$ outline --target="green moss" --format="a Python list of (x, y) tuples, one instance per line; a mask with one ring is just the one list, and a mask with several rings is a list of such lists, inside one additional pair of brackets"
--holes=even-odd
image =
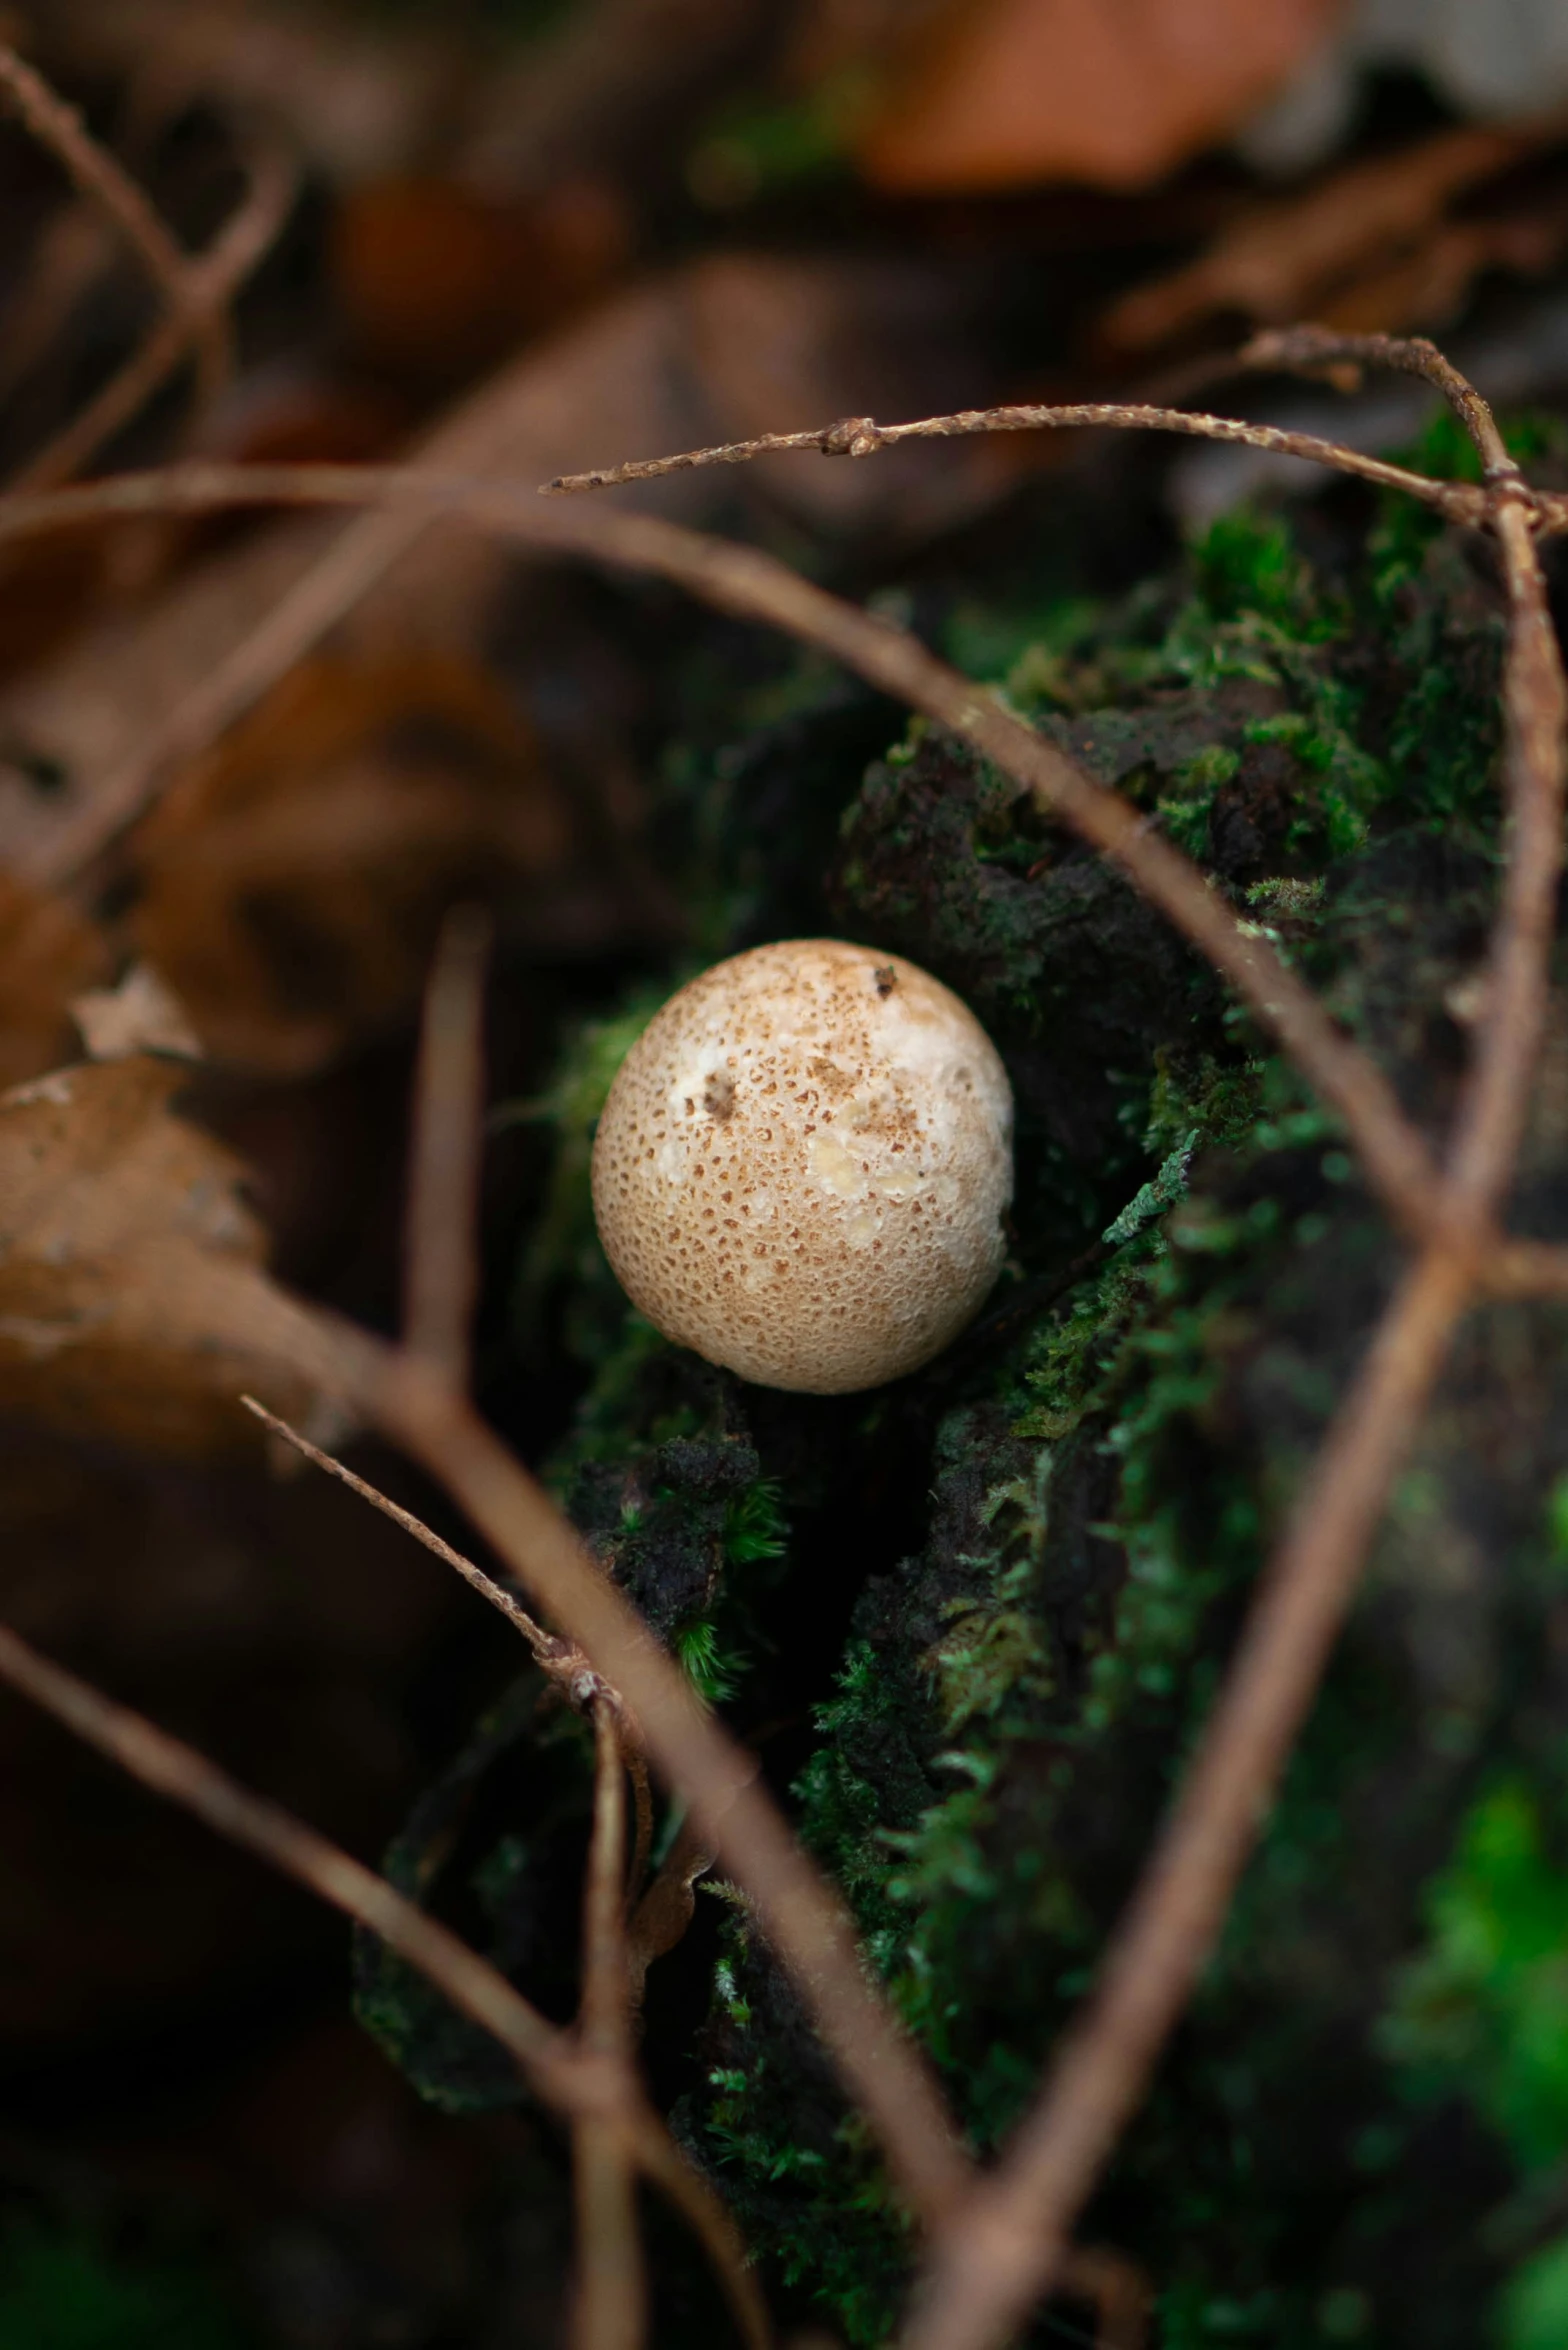
[(759, 96), (727, 101), (706, 125), (688, 163), (688, 178), (700, 196), (724, 207), (848, 175), (853, 144), (877, 93), (864, 72), (852, 69), (821, 76), (810, 89), (791, 99)]
[(1499, 2350), (1557, 2350), (1568, 2337), (1568, 2236), (1561, 2237), (1524, 2262), (1509, 2281), (1501, 2298), (1495, 2337)]
[(1173, 787), (1156, 802), (1168, 837), (1187, 855), (1201, 859), (1208, 846), (1211, 821), (1221, 789), (1235, 780), (1241, 764), (1239, 751), (1228, 745), (1210, 744), (1177, 767)]
[(675, 1627), (671, 1641), (672, 1651), (704, 1703), (717, 1706), (736, 1694), (748, 1660), (744, 1651), (724, 1646), (717, 1626), (710, 1616), (696, 1615)]
[(570, 1285), (568, 1344), (581, 1359), (594, 1360), (602, 1349), (606, 1320), (618, 1318), (619, 1293), (609, 1276), (595, 1233), (590, 1188), (592, 1141), (613, 1080), (632, 1045), (672, 988), (646, 985), (635, 989), (622, 1009), (609, 1018), (584, 1023), (564, 1042), (546, 1089), (530, 1101), (501, 1104), (491, 1118), (494, 1127), (525, 1123), (549, 1128), (554, 1150), (543, 1204), (517, 1268), (512, 1318), (524, 1345), (536, 1342), (550, 1298)]
[[(1129, 1216), (1130, 1235), (992, 1378), (1023, 1410), (964, 1405), (943, 1426), (928, 1550), (866, 1596), (835, 1699), (818, 1714), (820, 1745), (797, 1789), (808, 1834), (853, 1898), (871, 1953), (982, 2145), (1003, 2136), (1083, 1990), (1179, 1763), (1207, 1712), (1246, 1595), (1388, 1278), (1383, 1245), (1326, 1122), (1263, 1064), (1242, 1089), (1209, 1089), (1228, 1142), (1189, 1163), (1190, 1193), (1160, 1227)], [(1476, 1757), (1497, 1734), (1509, 1681), (1499, 1662), (1478, 1673), (1441, 1594), (1458, 1539), (1454, 1478), (1467, 1449), (1443, 1423), (1398, 1498), (1380, 1577), (1332, 1674), (1179, 2047), (1117, 2161), (1097, 2223), (1159, 2278), (1162, 2338), (1197, 2349), (1360, 2340), (1464, 2346), (1477, 2337), (1498, 2271), (1480, 2225), (1487, 2206), (1440, 2139), (1414, 2135), (1381, 2051), (1381, 2010), (1412, 2013), (1403, 1983), (1428, 1875), (1464, 1812)], [(882, 2340), (895, 2304), (901, 2237), (871, 2189), (857, 2132), (816, 2128), (809, 2167), (779, 2169), (801, 2111), (786, 2095), (775, 1984), (747, 1928), (728, 1962), (746, 2017), (728, 2048), (722, 2150), (732, 2190), (793, 2277), (812, 2286), (855, 2342)], [(1398, 2262), (1418, 2214), (1447, 2195), (1471, 2201), (1419, 2294)], [(1514, 1340), (1471, 1366), (1464, 1416), (1492, 1380), (1519, 1405)], [(1525, 1843), (1534, 1952), (1563, 1936), (1559, 1889), (1545, 1894)], [(1543, 1972), (1507, 2026), (1525, 2042), (1561, 1994)], [(1454, 1641), (1451, 1683), (1420, 1659)], [(1558, 2123), (1549, 2097), (1537, 2130), (1543, 2151)], [(1487, 1622), (1513, 1603), (1493, 1585)]]
[(1568, 1813), (1550, 1824), (1556, 1835), (1550, 1841), (1540, 1791), (1514, 1773), (1491, 1783), (1465, 1816), (1454, 1855), (1427, 1893), (1429, 1947), (1407, 1970), (1381, 2034), (1381, 2044), (1413, 2097), (1432, 2101), (1459, 2088), (1500, 2135), (1524, 2173), (1561, 2160), (1568, 2151), (1568, 1858), (1563, 1849)]
[[(1263, 1562), (1396, 1275), (1395, 1251), (1334, 1125), (1166, 924), (992, 769), (921, 720), (885, 750), (888, 714), (800, 667), (720, 698), (671, 764), (702, 953), (829, 922), (938, 971), (974, 1003), (1008, 1060), (1020, 1111), (1014, 1257), (998, 1310), (948, 1362), (870, 1402), (767, 1398), (669, 1346), (615, 1297), (586, 1222), (586, 1150), (617, 1032), (582, 1039), (549, 1097), (561, 1155), (530, 1294), (560, 1298), (586, 1377), (576, 1424), (549, 1471), (578, 1523), (713, 1704), (811, 1745), (793, 1791), (802, 1831), (852, 1901), (870, 1957), (981, 2147), (1002, 2139), (1084, 1993), (1215, 1696)], [(1563, 1938), (1559, 1797), (1568, 1697), (1554, 1682), (1568, 1530), (1568, 1374), (1538, 1316), (1496, 1307), (1471, 1324), (1215, 1958), (1085, 2227), (1146, 2268), (1167, 2350), (1307, 2350), (1361, 2340), (1387, 2350), (1536, 2350), (1554, 2307), (1562, 2069), (1545, 2024), (1560, 1993), (1549, 1937)], [(1493, 897), (1496, 599), (1453, 535), (1424, 521), (1396, 542), (1242, 513), (1213, 529), (1170, 574), (1113, 605), (1053, 592), (951, 613), (948, 635), (1012, 702), (1202, 861), (1216, 888), (1313, 980), (1434, 1137), (1451, 1118), (1461, 1051), (1454, 992), (1473, 972)], [(887, 2181), (741, 1896), (723, 1886), (723, 1949), (680, 2125), (722, 2178), (774, 2284), (819, 2304), (853, 2344), (888, 2338), (910, 2251)], [(840, 1654), (770, 1679), (794, 1592), (824, 1593), (812, 1547), (827, 1529), (861, 1588)], [(1568, 1108), (1544, 1082), (1522, 1208), (1555, 1230)], [(465, 1860), (471, 1897), (502, 1920), (534, 1850), (514, 1820)]]
[(0, 2336), (9, 2350), (236, 2350), (254, 2338), (211, 2266), (197, 2254), (116, 2249), (98, 2230), (34, 2217), (16, 2217), (0, 2231)]
[[(1422, 2114), (1463, 2112), (1507, 2152), (1513, 2184), (1483, 2221), (1482, 2237), (1506, 2272), (1493, 2303), (1490, 2337), (1502, 2350), (1539, 2350), (1561, 2338), (1568, 2307), (1568, 2239), (1560, 2236), (1562, 2176), (1568, 2153), (1568, 1743), (1558, 1720), (1544, 1723), (1525, 1706), (1507, 1726), (1508, 1760), (1494, 1764), (1457, 1823), (1450, 1854), (1430, 1878), (1423, 1897), (1425, 1939), (1399, 1971), (1376, 2038), (1406, 2100)], [(1545, 1495), (1544, 1539), (1526, 1545), (1514, 1571), (1555, 1619), (1568, 1578), (1568, 1478), (1558, 1474)]]

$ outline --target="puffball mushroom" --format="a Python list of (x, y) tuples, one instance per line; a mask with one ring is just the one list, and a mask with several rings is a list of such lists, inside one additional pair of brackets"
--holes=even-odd
[(941, 983), (901, 958), (837, 940), (804, 940), (764, 946), (712, 967), (666, 1002), (630, 1050), (612, 1086), (595, 1140), (591, 1177), (598, 1229), (612, 1267), (630, 1298), (667, 1337), (763, 1386), (820, 1393), (848, 1392), (879, 1384), (924, 1365), (974, 1316), (1006, 1253), (1002, 1219), (1012, 1193), (1011, 1088), (999, 1056), (972, 1013)]

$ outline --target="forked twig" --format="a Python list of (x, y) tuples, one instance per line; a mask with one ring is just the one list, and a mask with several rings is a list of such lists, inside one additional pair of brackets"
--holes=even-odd
[(853, 1928), (840, 1900), (795, 1840), (758, 1778), (757, 1764), (700, 1705), (684, 1676), (654, 1640), (637, 1612), (604, 1575), (549, 1497), (476, 1413), (388, 1350), (367, 1351), (357, 1335), (343, 1362), (342, 1391), (439, 1479), (522, 1581), (546, 1616), (581, 1646), (631, 1709), (650, 1758), (668, 1785), (681, 1795), (730, 1876), (747, 1889), (774, 1950), (797, 1979), (820, 2034), (850, 2092), (876, 2131), (900, 2190), (928, 2225), (937, 2227), (958, 2206), (968, 2172), (967, 2160), (923, 2058), (886, 2008), (861, 1960)]
[(229, 302), (276, 238), (297, 193), (298, 172), (279, 147), (268, 145), (251, 160), (249, 192), (207, 252), (193, 257), (184, 251), (138, 184), (87, 131), (77, 110), (63, 103), (39, 74), (7, 45), (0, 42), (0, 84), (34, 137), (55, 155), (84, 199), (96, 205), (137, 253), (164, 298), (165, 314), (123, 365), (63, 430), (27, 463), (13, 486), (41, 490), (70, 480), (140, 409), (192, 347), (196, 351), (198, 411), (215, 399), (233, 369)]
[[(8, 44), (0, 42), (0, 83), (33, 138), (55, 156), (80, 194), (95, 204), (132, 248), (171, 307), (178, 310), (184, 299), (189, 259), (141, 188), (87, 129), (78, 110), (62, 101), (42, 76)], [(210, 398), (221, 388), (231, 366), (227, 323), (216, 312), (201, 322), (203, 397)]]
[(635, 1902), (642, 1888), (653, 1839), (652, 1795), (646, 1759), (632, 1739), (630, 1718), (623, 1702), (592, 1666), (590, 1659), (573, 1643), (545, 1631), (507, 1589), (416, 1517), (248, 1394), (238, 1399), (272, 1434), (361, 1497), (451, 1567), (518, 1630), (530, 1646), (536, 1663), (577, 1709), (596, 1709), (608, 1702), (621, 1724), (622, 1758), (632, 1786), (635, 1830), (624, 1890), (625, 1904)]
[[(0, 1678), (154, 1792), (185, 1807), (217, 1831), (375, 1933), (429, 1979), (462, 2013), (492, 2035), (516, 2061), (536, 2093), (566, 2118), (615, 2110), (642, 2166), (662, 2187), (684, 2163), (648, 2107), (627, 2113), (622, 2089), (597, 2058), (537, 2012), (491, 1965), (376, 1874), (284, 1809), (244, 1788), (207, 1757), (32, 1649), (7, 1627), (0, 1626)], [(708, 2191), (693, 2172), (689, 2187), (704, 2198)]]
[(248, 194), (206, 252), (185, 261), (165, 314), (121, 367), (53, 439), (24, 465), (11, 486), (17, 491), (38, 492), (69, 481), (133, 418), (176, 368), (193, 344), (206, 349), (214, 323), (223, 324), (232, 298), (269, 250), (286, 220), (298, 190), (298, 170), (281, 149), (269, 145), (252, 160)]
[(702, 2178), (625, 2075), (537, 2012), (494, 1967), (379, 1876), (282, 1808), (244, 1788), (207, 1757), (32, 1649), (7, 1627), (0, 1625), (0, 1678), (157, 1794), (185, 1807), (217, 1832), (375, 1933), (510, 2053), (536, 2093), (567, 2120), (612, 2114), (641, 2171), (684, 2217), (706, 2249), (748, 2350), (768, 2350), (772, 2335), (733, 2223)]

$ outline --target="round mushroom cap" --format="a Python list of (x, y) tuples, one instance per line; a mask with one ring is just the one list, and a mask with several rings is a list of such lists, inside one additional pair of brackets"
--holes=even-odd
[(944, 985), (902, 959), (841, 941), (809, 939), (761, 947), (714, 966), (666, 1002), (631, 1049), (613, 1084), (598, 1130), (591, 1165), (595, 1217), (611, 1265), (630, 1298), (667, 1337), (763, 1386), (822, 1393), (862, 1390), (916, 1369), (938, 1353), (977, 1312), (1004, 1261), (1003, 1217), (1012, 1193), (1012, 1092), (999, 1056), (973, 1015)]

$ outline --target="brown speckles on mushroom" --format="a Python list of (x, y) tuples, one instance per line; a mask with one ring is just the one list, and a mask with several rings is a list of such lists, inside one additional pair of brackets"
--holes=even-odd
[(593, 1155), (594, 1204), (607, 1254), (628, 1295), (671, 1338), (761, 1384), (826, 1393), (863, 1389), (919, 1367), (951, 1339), (981, 1304), (1005, 1253), (1000, 1221), (1011, 1196), (1011, 1097), (1003, 1067), (982, 1029), (956, 997), (916, 966), (841, 942), (817, 940), (764, 947), (713, 968), (665, 1004), (629, 1054), (607, 1101)]

